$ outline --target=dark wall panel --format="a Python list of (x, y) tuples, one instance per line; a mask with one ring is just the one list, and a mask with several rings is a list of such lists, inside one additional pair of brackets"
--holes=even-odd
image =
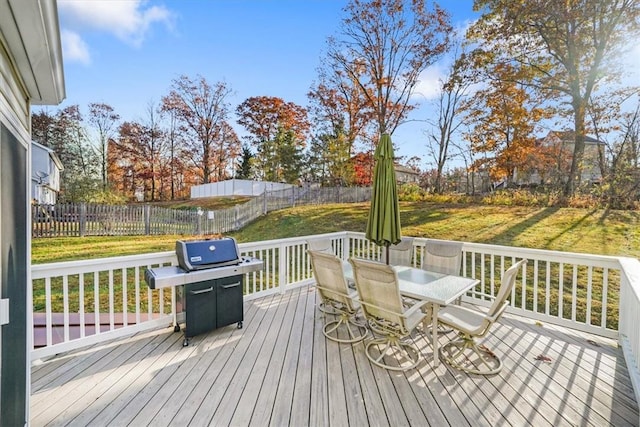
[(28, 356), (27, 348), (27, 214), (24, 210), (27, 205), (27, 169), (28, 161), (27, 150), (5, 126), (1, 124), (0, 133), (0, 255), (1, 271), (0, 284), (1, 296), (10, 300), (10, 322), (2, 327), (1, 357), (0, 418), (2, 426), (17, 426), (26, 424), (26, 401)]

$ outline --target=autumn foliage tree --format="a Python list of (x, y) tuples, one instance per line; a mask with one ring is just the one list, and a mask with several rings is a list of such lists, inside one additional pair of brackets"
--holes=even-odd
[(373, 117), (373, 112), (368, 105), (361, 87), (353, 78), (335, 66), (329, 57), (323, 60), (323, 65), (319, 69), (318, 82), (313, 84), (308, 94), (310, 102), (310, 112), (314, 126), (314, 136), (311, 146), (311, 154), (313, 161), (310, 165), (317, 179), (324, 183), (332, 185), (340, 185), (351, 184), (353, 180), (353, 170), (350, 160), (355, 148), (357, 141), (365, 141), (373, 139), (369, 134)]
[(410, 101), (421, 72), (436, 61), (446, 50), (449, 42), (448, 35), (451, 30), (449, 15), (434, 2), (432, 10), (428, 9), (425, 0), (415, 0), (411, 2), (400, 0), (351, 0), (345, 9), (346, 13), (339, 35), (328, 40), (328, 56), (336, 74), (342, 73), (358, 85), (374, 115), (378, 133), (392, 133), (414, 107)]
[(516, 169), (519, 173), (533, 172), (536, 167), (551, 161), (551, 156), (545, 158), (544, 148), (536, 146), (535, 127), (538, 122), (548, 116), (548, 112), (534, 103), (529, 92), (520, 84), (510, 78), (515, 73), (511, 66), (503, 64), (492, 69), (495, 74), (488, 87), (477, 92), (466, 104), (468, 122), (475, 124), (465, 136), (470, 140), (472, 151), (480, 156), (472, 167), (476, 169), (488, 168), (492, 181), (506, 180), (508, 185), (513, 183)]
[(373, 155), (370, 153), (360, 152), (355, 154), (352, 158), (354, 173), (354, 183), (358, 186), (371, 186), (373, 173), (374, 163)]
[(227, 119), (229, 111), (227, 100), (231, 90), (225, 82), (218, 82), (212, 85), (208, 83), (204, 77), (200, 76), (193, 78), (184, 75), (173, 80), (169, 94), (162, 98), (162, 109), (166, 112), (171, 112), (179, 123), (181, 129), (189, 138), (185, 138), (186, 152), (193, 166), (199, 170), (201, 183), (208, 183), (224, 175), (229, 165), (229, 157), (219, 155), (220, 151), (225, 150), (233, 155), (239, 154), (240, 146), (237, 138), (226, 138), (229, 136)]
[(161, 198), (167, 171), (166, 141), (165, 136), (155, 120), (155, 112), (151, 106), (148, 123), (144, 124), (136, 122), (126, 122), (121, 125), (119, 131), (119, 137), (113, 141), (112, 155), (110, 161), (110, 174), (113, 182), (117, 182), (121, 192), (131, 197), (141, 188), (148, 197), (144, 199), (152, 201)]
[(552, 99), (560, 97), (570, 110), (574, 127), (575, 143), (570, 173), (563, 192), (567, 196), (572, 194), (580, 183), (586, 128), (585, 119), (589, 101), (598, 87), (607, 84), (614, 84), (622, 65), (620, 61), (621, 50), (630, 39), (638, 34), (640, 15), (640, 2), (636, 0), (575, 0), (565, 1), (531, 0), (523, 1), (501, 0), (475, 0), (474, 9), (483, 12), (482, 16), (471, 28), (468, 34), (472, 41), (480, 44), (485, 64), (514, 63), (523, 70), (521, 82), (537, 89)]
[(246, 99), (237, 108), (238, 121), (249, 133), (247, 140), (256, 150), (256, 171), (262, 179), (291, 182), (291, 170), (300, 170), (301, 166), (300, 152), (306, 145), (306, 140), (310, 125), (307, 116), (306, 109), (291, 102), (287, 102), (277, 97), (260, 96)]

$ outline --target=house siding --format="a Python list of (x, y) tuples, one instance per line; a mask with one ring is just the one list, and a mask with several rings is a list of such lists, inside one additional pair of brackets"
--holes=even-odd
[(27, 302), (31, 297), (29, 284), (30, 243), (27, 225), (30, 221), (29, 196), (29, 183), (27, 178), (30, 174), (29, 158), (30, 154), (30, 107), (27, 94), (19, 78), (0, 32), (0, 167), (3, 171), (0, 175), (0, 298), (9, 299), (9, 323), (0, 327), (0, 368), (2, 372), (0, 384), (0, 417), (3, 425), (24, 425), (28, 423), (28, 397), (30, 393), (30, 374), (28, 352), (31, 345), (30, 337), (27, 332), (32, 327), (29, 319)]

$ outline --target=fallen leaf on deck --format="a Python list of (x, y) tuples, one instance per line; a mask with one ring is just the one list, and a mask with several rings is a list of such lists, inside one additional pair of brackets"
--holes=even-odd
[(535, 324), (536, 326), (540, 326), (540, 327), (544, 326), (542, 322), (538, 321), (536, 321)]
[(592, 345), (596, 347), (600, 347), (600, 344), (593, 340), (589, 339), (588, 338), (587, 342)]
[(540, 361), (547, 362), (545, 363), (549, 363), (553, 360), (551, 358), (545, 355), (541, 354), (537, 356), (536, 355), (535, 360)]

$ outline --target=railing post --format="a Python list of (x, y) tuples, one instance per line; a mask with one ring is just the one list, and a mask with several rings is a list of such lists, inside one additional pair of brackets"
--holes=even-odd
[(342, 240), (342, 245), (343, 249), (342, 258), (343, 260), (347, 260), (349, 258), (350, 254), (350, 241), (348, 233), (344, 233)]
[(278, 276), (278, 285), (280, 293), (283, 294), (285, 293), (288, 283), (287, 279), (288, 275), (288, 255), (286, 243), (279, 246), (279, 254), (278, 261), (279, 259)]

